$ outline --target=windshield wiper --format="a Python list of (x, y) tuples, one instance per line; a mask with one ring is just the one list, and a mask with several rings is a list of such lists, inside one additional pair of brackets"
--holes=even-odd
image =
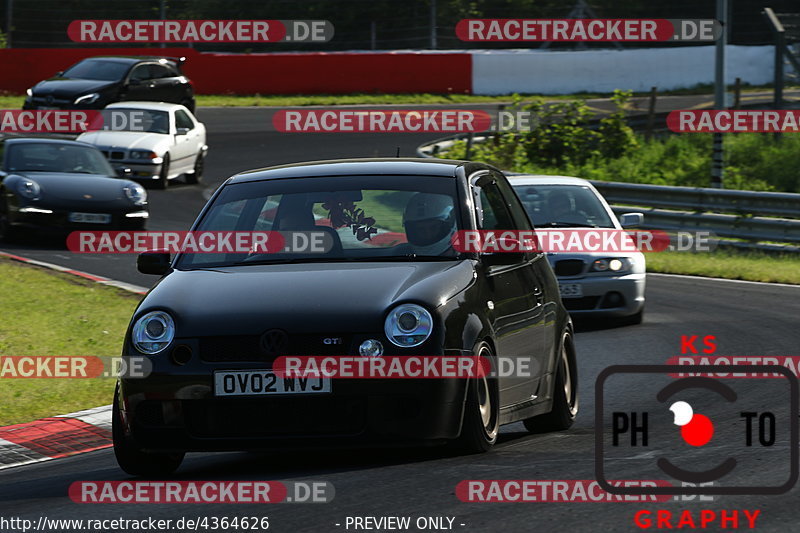
[(538, 227), (586, 227), (595, 228), (600, 227), (595, 224), (582, 223), (570, 222), (546, 222), (548, 223), (539, 224)]

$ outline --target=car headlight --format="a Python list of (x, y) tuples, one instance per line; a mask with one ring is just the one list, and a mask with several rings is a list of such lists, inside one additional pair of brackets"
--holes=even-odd
[(596, 260), (593, 262), (590, 270), (594, 272), (615, 272), (613, 273), (625, 272), (631, 270), (633, 266), (633, 260), (630, 258), (606, 258)]
[(129, 159), (149, 160), (156, 159), (159, 157), (157, 153), (147, 150), (131, 150), (129, 153)]
[(145, 190), (141, 185), (137, 184), (130, 184), (123, 187), (124, 192), (128, 199), (132, 201), (134, 205), (145, 205), (147, 198), (147, 194)]
[(24, 179), (18, 183), (17, 188), (19, 194), (25, 198), (32, 200), (35, 200), (39, 198), (41, 194), (41, 189), (39, 185), (35, 181), (28, 179)]
[(401, 304), (393, 309), (386, 318), (384, 329), (387, 338), (395, 345), (401, 347), (414, 347), (420, 345), (431, 335), (433, 322), (431, 315), (425, 308), (415, 304)]
[(74, 104), (90, 104), (96, 102), (100, 96), (100, 93), (92, 93), (85, 95), (81, 96), (75, 99)]
[(26, 95), (29, 97), (32, 97), (33, 95), (33, 93), (32, 88), (28, 88), (26, 91)]
[(139, 318), (134, 325), (132, 333), (132, 341), (135, 348), (140, 352), (144, 354), (157, 354), (164, 350), (173, 340), (175, 333), (175, 326), (172, 317), (167, 313), (163, 311), (152, 311)]

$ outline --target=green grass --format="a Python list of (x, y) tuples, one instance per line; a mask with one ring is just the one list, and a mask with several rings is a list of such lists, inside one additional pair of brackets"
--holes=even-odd
[(648, 272), (679, 274), (776, 283), (800, 284), (800, 257), (796, 254), (777, 255), (760, 252), (743, 252), (724, 250), (718, 250), (710, 253), (665, 252), (646, 254)]
[[(53, 355), (116, 356), (120, 354), (127, 325), (141, 296), (87, 281), (72, 276), (22, 264), (0, 258), (0, 356), (38, 356)], [(0, 426), (29, 421), (48, 416), (67, 413), (111, 403), (115, 383), (113, 379), (0, 379)]]

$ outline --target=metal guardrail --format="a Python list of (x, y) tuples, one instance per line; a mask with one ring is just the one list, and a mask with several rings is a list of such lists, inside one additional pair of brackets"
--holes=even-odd
[[(800, 242), (800, 194), (668, 186), (600, 181), (591, 181), (617, 214), (639, 210), (645, 214), (643, 228), (670, 231), (710, 231), (719, 238), (735, 239), (739, 241), (721, 241), (720, 244), (746, 248), (785, 252), (800, 252), (800, 247), (795, 246)], [(455, 139), (464, 139), (463, 135), (435, 140), (418, 148), (417, 152), (420, 157), (434, 157), (436, 153), (447, 149)], [(760, 244), (764, 242), (784, 244)]]

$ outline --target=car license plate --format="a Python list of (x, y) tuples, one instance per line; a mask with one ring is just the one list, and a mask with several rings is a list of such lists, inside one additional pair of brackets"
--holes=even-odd
[(572, 284), (560, 284), (559, 286), (560, 294), (562, 298), (577, 298), (583, 296), (582, 291), (582, 285), (574, 283)]
[(84, 213), (74, 212), (69, 214), (68, 218), (69, 222), (82, 223), (110, 224), (111, 220), (111, 214)]
[(268, 370), (248, 370), (246, 371), (218, 371), (214, 373), (215, 396), (242, 396), (265, 395), (316, 394), (331, 393), (331, 378), (317, 377), (302, 378), (298, 377), (281, 377)]

